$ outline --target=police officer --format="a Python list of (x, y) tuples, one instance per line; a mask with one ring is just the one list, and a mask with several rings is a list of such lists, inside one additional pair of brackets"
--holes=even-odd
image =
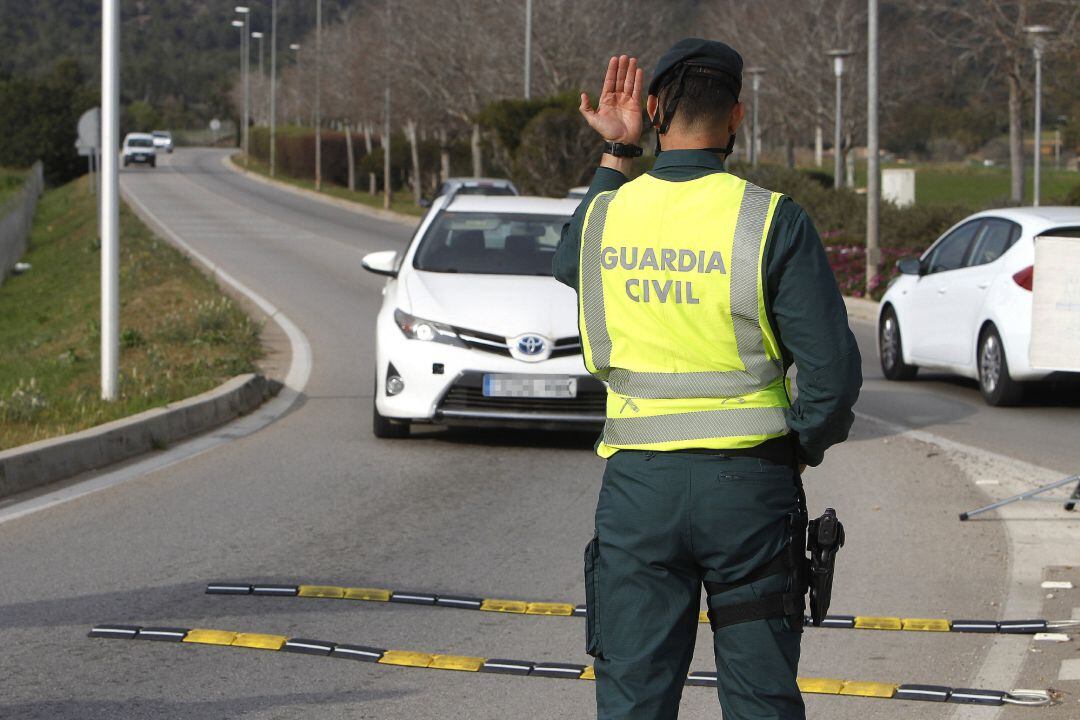
[[(555, 277), (578, 291), (580, 328), (587, 369), (608, 384), (607, 420), (596, 450), (607, 462), (595, 516), (595, 536), (586, 549), (587, 651), (594, 656), (599, 719), (674, 719), (693, 653), (704, 585), (713, 633), (719, 697), (725, 720), (806, 717), (796, 681), (804, 607), (799, 579), (790, 560), (803, 468), (821, 463), (826, 447), (846, 439), (861, 381), (861, 361), (840, 294), (815, 227), (797, 202), (728, 174), (723, 166), (743, 117), (741, 56), (724, 43), (690, 38), (678, 42), (658, 61), (645, 107), (657, 132), (659, 154), (652, 171), (628, 182), (632, 159), (640, 154), (642, 72), (628, 56), (611, 58), (596, 110), (583, 93), (580, 111), (607, 144), (589, 191), (565, 229), (553, 263)], [(793, 401), (785, 373), (795, 363), (799, 396)]]

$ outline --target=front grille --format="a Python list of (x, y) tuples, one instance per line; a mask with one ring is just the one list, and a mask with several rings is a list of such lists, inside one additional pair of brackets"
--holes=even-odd
[(489, 410), (499, 412), (595, 415), (601, 420), (605, 414), (606, 400), (606, 391), (602, 383), (588, 376), (578, 378), (578, 393), (576, 398), (545, 398), (489, 397), (483, 395), (483, 373), (465, 373), (449, 389), (438, 406), (438, 410), (463, 410), (478, 411)]
[[(511, 356), (507, 338), (493, 334), (454, 327), (453, 329), (470, 349), (487, 352), (505, 357)], [(550, 357), (555, 358), (581, 354), (581, 339), (577, 336), (555, 339)]]

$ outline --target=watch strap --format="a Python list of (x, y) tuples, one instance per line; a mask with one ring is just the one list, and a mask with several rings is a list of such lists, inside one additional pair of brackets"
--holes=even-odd
[(604, 146), (604, 153), (618, 157), (633, 158), (640, 157), (643, 153), (643, 149), (639, 146), (633, 144), (607, 141)]

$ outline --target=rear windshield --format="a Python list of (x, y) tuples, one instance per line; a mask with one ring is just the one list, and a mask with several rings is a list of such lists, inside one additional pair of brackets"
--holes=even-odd
[(160, 138), (169, 138), (170, 136), (169, 132), (160, 131), (156, 131), (152, 133), (153, 137)]
[(562, 226), (570, 219), (562, 216), (482, 213), (458, 213), (448, 212), (440, 215), (425, 234), (416, 253), (413, 265), (418, 270), (433, 272), (511, 275), (529, 275), (550, 276), (553, 256), (561, 235)]
[(128, 140), (126, 144), (130, 147), (153, 147), (152, 139), (146, 138), (134, 138)]
[(471, 195), (494, 196), (511, 196), (515, 195), (512, 189), (506, 186), (462, 186), (455, 195)]
[(1080, 227), (1062, 227), (1046, 231), (1040, 234), (1040, 236), (1064, 237), (1073, 238), (1080, 238)]

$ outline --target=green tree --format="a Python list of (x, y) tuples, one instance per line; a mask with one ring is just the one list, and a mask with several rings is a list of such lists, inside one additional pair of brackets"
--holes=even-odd
[(77, 124), (80, 114), (96, 104), (94, 93), (87, 85), (78, 64), (74, 60), (65, 59), (56, 63), (48, 74), (38, 79), (14, 78), (0, 81), (0, 165), (28, 166), (38, 159), (43, 161), (46, 180), (52, 184), (60, 184), (84, 172), (87, 163), (76, 153)]

